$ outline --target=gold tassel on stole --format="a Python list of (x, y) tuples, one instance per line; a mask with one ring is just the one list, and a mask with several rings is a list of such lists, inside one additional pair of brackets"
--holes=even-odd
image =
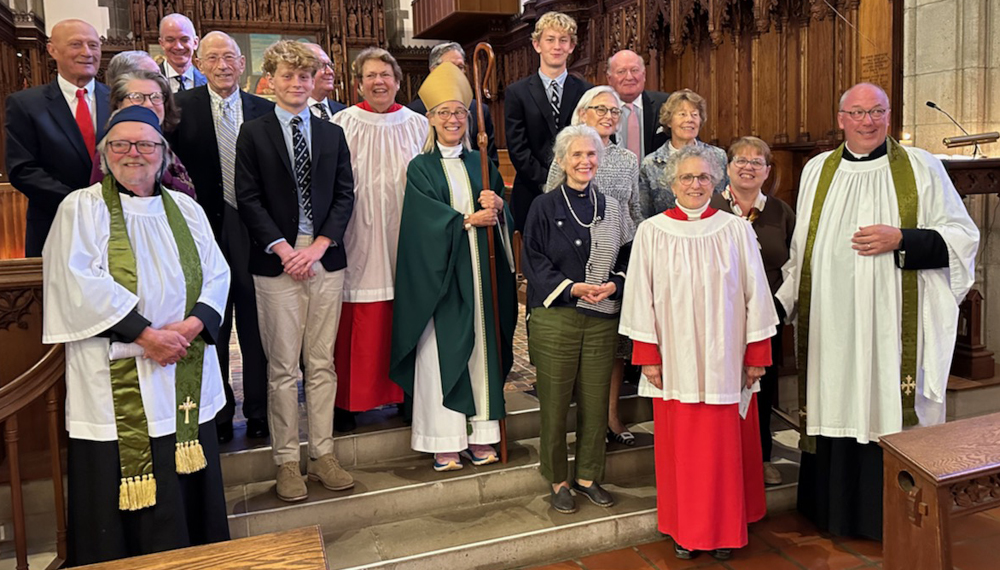
[(135, 477), (122, 478), (120, 486), (120, 498), (119, 509), (133, 511), (156, 505), (156, 483), (153, 474), (146, 474)]
[(206, 467), (207, 463), (203, 448), (198, 440), (187, 441), (176, 445), (175, 454), (176, 472), (180, 474), (188, 474), (196, 472)]

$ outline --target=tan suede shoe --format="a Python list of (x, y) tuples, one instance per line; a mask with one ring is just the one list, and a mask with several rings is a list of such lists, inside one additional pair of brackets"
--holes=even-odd
[(289, 502), (297, 502), (305, 500), (308, 495), (307, 487), (299, 469), (299, 463), (295, 461), (291, 461), (283, 464), (279, 467), (276, 479), (277, 479), (276, 492), (279, 499)]
[(353, 477), (339, 465), (339, 464), (332, 453), (324, 455), (317, 459), (310, 459), (308, 466), (308, 479), (320, 482), (325, 488), (335, 491), (340, 491), (352, 488), (354, 485)]

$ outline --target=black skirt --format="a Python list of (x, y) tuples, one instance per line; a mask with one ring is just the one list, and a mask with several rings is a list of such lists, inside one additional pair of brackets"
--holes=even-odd
[(882, 531), (883, 460), (881, 447), (876, 443), (861, 444), (851, 438), (832, 438), (817, 436), (817, 449), (815, 454), (802, 453), (798, 487), (797, 509), (820, 529), (839, 536), (861, 537), (881, 541)]
[(69, 438), (68, 447), (68, 566), (89, 564), (202, 544), (229, 540), (229, 533), (216, 430), (214, 420), (199, 425), (199, 440), (204, 450), (207, 463), (206, 469), (187, 475), (177, 475), (175, 468), (175, 434), (151, 439), (153, 469), (157, 487), (155, 505), (138, 511), (119, 511), (119, 488), (121, 476), (117, 441), (101, 442)]

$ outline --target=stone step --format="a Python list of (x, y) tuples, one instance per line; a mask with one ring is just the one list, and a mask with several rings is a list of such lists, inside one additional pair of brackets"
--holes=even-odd
[[(340, 464), (347, 469), (422, 455), (410, 448), (410, 428), (402, 425), (400, 420), (394, 416), (391, 421), (382, 421), (376, 425), (362, 426), (355, 433), (335, 436), (334, 441), (334, 451)], [(249, 449), (222, 453), (221, 458), (224, 487), (229, 487), (251, 483), (273, 481), (276, 471), (269, 444)], [(540, 429), (540, 415), (537, 398), (529, 394), (521, 392), (507, 392), (505, 396), (507, 415), (507, 436), (509, 442), (537, 437)], [(622, 397), (619, 402), (619, 412), (624, 422), (629, 425), (652, 420), (652, 408), (649, 399), (633, 395)], [(304, 473), (308, 456), (307, 445), (304, 441), (300, 448), (300, 464)], [(569, 413), (567, 428), (570, 432), (575, 430), (576, 413), (574, 405)]]
[[(604, 485), (617, 499), (612, 508), (599, 508), (578, 495), (578, 512), (570, 515), (557, 514), (549, 507), (548, 492), (544, 492), (494, 504), (433, 513), (421, 517), (325, 534), (327, 555), (331, 569), (368, 570), (416, 570), (448, 568), (506, 569), (553, 562), (660, 539), (656, 526), (656, 500), (654, 476), (649, 474), (637, 478)], [(770, 514), (794, 508), (796, 485), (792, 483), (768, 489), (767, 498)]]
[[(539, 438), (529, 438), (511, 443), (509, 463), (477, 467), (467, 464), (462, 470), (442, 473), (433, 471), (429, 455), (348, 468), (355, 478), (355, 487), (349, 491), (336, 492), (327, 490), (317, 483), (308, 481), (309, 499), (293, 505), (276, 498), (274, 481), (256, 482), (229, 487), (226, 492), (231, 534), (235, 538), (289, 529), (304, 525), (319, 524), (325, 534), (398, 521), (436, 511), (447, 511), (469, 507), (478, 507), (543, 493), (547, 485), (539, 471)], [(605, 481), (620, 481), (653, 474), (653, 459), (651, 421), (634, 427), (637, 446), (611, 445), (607, 455)], [(572, 434), (570, 434), (570, 460), (572, 465)]]

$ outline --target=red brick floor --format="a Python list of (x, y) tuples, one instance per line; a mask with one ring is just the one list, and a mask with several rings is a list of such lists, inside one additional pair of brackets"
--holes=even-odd
[[(793, 512), (781, 514), (751, 525), (749, 545), (733, 553), (731, 560), (720, 562), (703, 552), (691, 561), (678, 560), (674, 555), (672, 541), (668, 539), (535, 568), (531, 570), (682, 570), (692, 568), (715, 570), (849, 570), (881, 567), (882, 559), (881, 543), (866, 540), (833, 538), (819, 531), (803, 517)], [(955, 520), (953, 550), (954, 570), (995, 570), (1000, 567), (1000, 508)]]

